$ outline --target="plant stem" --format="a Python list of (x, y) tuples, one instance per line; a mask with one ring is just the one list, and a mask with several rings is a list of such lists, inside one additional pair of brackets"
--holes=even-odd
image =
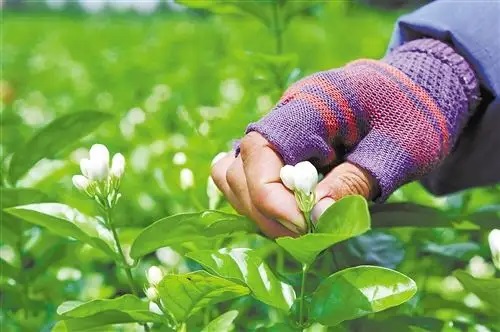
[(185, 332), (187, 331), (187, 327), (185, 322), (181, 323), (177, 329), (178, 332)]
[[(112, 210), (109, 206), (105, 208), (106, 212), (106, 219), (108, 225), (112, 232), (115, 243), (122, 262), (121, 262), (125, 271), (130, 289), (135, 296), (139, 296), (139, 292), (136, 286), (132, 273), (131, 268), (128, 266), (126, 258), (122, 249), (120, 241), (115, 227), (112, 221)], [(150, 331), (149, 327), (146, 322), (143, 325), (145, 331)]]
[(299, 325), (303, 327), (304, 321), (304, 298), (306, 279), (309, 266), (307, 264), (303, 264), (302, 267), (302, 276), (300, 293), (299, 314)]

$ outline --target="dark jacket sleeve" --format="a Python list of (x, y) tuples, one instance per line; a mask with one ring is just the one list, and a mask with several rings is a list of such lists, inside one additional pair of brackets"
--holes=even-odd
[(465, 58), (473, 68), (481, 85), (481, 99), (479, 105), (473, 110), (470, 118), (453, 151), (437, 169), (421, 181), (433, 194), (446, 194), (468, 188), (492, 184), (500, 181), (500, 1), (460, 1), (442, 0), (433, 2), (408, 15), (402, 16), (397, 22), (389, 49), (418, 38), (429, 37), (447, 42), (453, 46), (455, 50)]

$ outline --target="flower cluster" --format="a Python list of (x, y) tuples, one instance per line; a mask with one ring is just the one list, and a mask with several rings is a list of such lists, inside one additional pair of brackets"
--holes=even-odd
[(162, 315), (163, 313), (158, 303), (162, 304), (159, 300), (159, 294), (156, 286), (160, 283), (164, 276), (163, 271), (157, 266), (151, 266), (147, 271), (146, 276), (149, 285), (145, 288), (144, 292), (146, 296), (150, 302), (149, 304), (149, 308), (151, 312), (156, 313)]
[(493, 229), (489, 234), (488, 239), (494, 265), (496, 266), (496, 268), (500, 270), (500, 229)]
[(125, 169), (125, 157), (120, 153), (115, 154), (112, 159), (110, 168), (110, 155), (106, 146), (101, 144), (94, 144), (89, 151), (89, 159), (85, 158), (80, 161), (80, 168), (83, 175), (74, 175), (72, 180), (75, 187), (97, 201), (100, 206), (104, 208), (110, 208), (115, 205), (120, 197), (119, 191), (119, 185)]
[(308, 228), (309, 232), (314, 231), (314, 226), (310, 220), (309, 214), (316, 202), (315, 189), (319, 179), (318, 173), (315, 167), (308, 161), (298, 163), (294, 166), (290, 165), (286, 165), (280, 169), (280, 177), (284, 185), (289, 189), (294, 192), (295, 197), (299, 208), (304, 214), (308, 223)]

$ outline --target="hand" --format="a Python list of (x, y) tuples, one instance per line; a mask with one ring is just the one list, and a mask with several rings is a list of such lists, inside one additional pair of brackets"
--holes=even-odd
[[(306, 230), (306, 224), (302, 214), (298, 208), (293, 194), (282, 183), (279, 176), (280, 170), (284, 165), (283, 161), (272, 145), (261, 135), (256, 132), (250, 132), (242, 140), (240, 144), (240, 153), (236, 158), (233, 153), (229, 154), (215, 164), (212, 169), (212, 178), (231, 204), (240, 214), (245, 215), (254, 220), (263, 233), (270, 237), (291, 236), (302, 233)], [(375, 180), (369, 173), (350, 163), (346, 162), (334, 168), (317, 186), (316, 195), (318, 202), (312, 212), (313, 220), (318, 218), (325, 209), (335, 201), (347, 195), (358, 194), (368, 199), (373, 197), (377, 189)]]

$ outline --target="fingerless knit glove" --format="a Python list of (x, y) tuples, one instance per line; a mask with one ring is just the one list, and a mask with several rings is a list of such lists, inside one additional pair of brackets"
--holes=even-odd
[[(360, 60), (349, 63), (343, 68), (316, 73), (303, 79), (290, 87), (272, 111), (258, 122), (249, 125), (247, 132), (256, 131), (263, 135), (275, 148), (287, 164), (295, 164), (304, 160), (310, 160), (320, 166), (324, 166), (341, 157), (370, 172), (378, 180), (379, 190), (377, 201), (383, 201), (397, 188), (405, 183), (425, 175), (437, 166), (450, 152), (468, 118), (469, 111), (478, 98), (478, 84), (474, 73), (468, 63), (447, 44), (433, 39), (418, 39), (398, 47), (382, 60)], [(335, 156), (340, 151), (346, 151), (345, 156)]]

